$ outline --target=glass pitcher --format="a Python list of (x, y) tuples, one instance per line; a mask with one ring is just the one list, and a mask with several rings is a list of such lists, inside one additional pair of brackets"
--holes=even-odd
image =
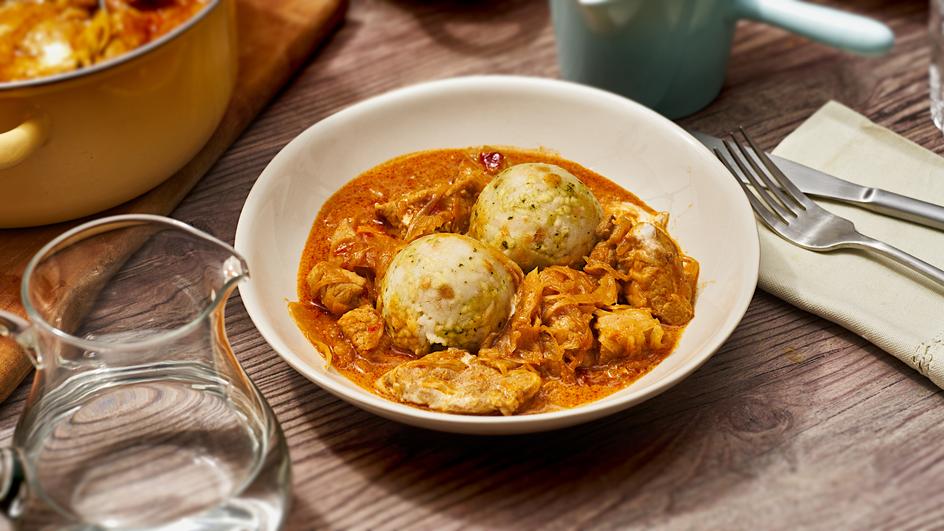
[(270, 408), (237, 362), (224, 332), (224, 306), (235, 285), (249, 274), (245, 262), (232, 247), (181, 222), (157, 216), (127, 215), (96, 220), (68, 231), (42, 248), (25, 269), (21, 295), (28, 321), (8, 313), (0, 313), (0, 335), (14, 338), (31, 358), (38, 370), (13, 438), (13, 447), (0, 451), (0, 507), (16, 527), (34, 529), (276, 529), (282, 525), (290, 490), (290, 465), (284, 437)]

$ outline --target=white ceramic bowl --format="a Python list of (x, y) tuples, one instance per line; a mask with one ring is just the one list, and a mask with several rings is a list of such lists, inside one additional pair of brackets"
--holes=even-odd
[[(481, 434), (508, 434), (546, 430), (577, 424), (627, 408), (659, 394), (688, 376), (714, 353), (742, 319), (756, 286), (759, 256), (758, 238), (753, 214), (742, 191), (715, 157), (677, 125), (643, 106), (607, 92), (561, 81), (516, 77), (470, 77), (431, 82), (401, 89), (361, 102), (318, 122), (289, 143), (269, 164), (251, 190), (238, 222), (235, 246), (248, 261), (251, 279), (239, 288), (244, 305), (264, 338), (286, 362), (325, 390), (361, 408), (393, 420), (437, 430)], [(686, 252), (702, 264), (695, 315), (674, 352), (652, 371), (627, 388), (601, 400), (565, 411), (508, 417), (464, 416), (427, 411), (389, 401), (362, 389), (326, 365), (324, 359), (298, 329), (287, 311), (287, 301), (296, 300), (296, 272), (309, 230), (322, 204), (345, 183), (369, 168), (401, 154), (427, 149), (474, 146), (485, 144), (548, 148), (605, 176), (635, 193), (653, 207), (671, 213), (670, 230)]]

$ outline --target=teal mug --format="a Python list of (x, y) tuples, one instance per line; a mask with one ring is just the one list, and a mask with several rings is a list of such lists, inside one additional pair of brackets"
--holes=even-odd
[(891, 48), (895, 37), (887, 26), (872, 19), (821, 6), (795, 0), (550, 0), (561, 72), (564, 78), (619, 93), (658, 111), (669, 118), (682, 117), (703, 108), (716, 97), (721, 88), (736, 22), (740, 19), (749, 19), (768, 23), (836, 48), (865, 55), (880, 55)]

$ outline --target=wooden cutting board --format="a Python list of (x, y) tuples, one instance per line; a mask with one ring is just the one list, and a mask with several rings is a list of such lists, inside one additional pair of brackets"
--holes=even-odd
[[(122, 213), (169, 214), (182, 200), (275, 93), (305, 60), (314, 48), (342, 20), (347, 7), (347, 0), (237, 0), (239, 71), (233, 98), (216, 132), (192, 161), (157, 188), (127, 203), (94, 217)], [(83, 220), (28, 229), (0, 230), (0, 309), (24, 315), (19, 296), (20, 281), (26, 264), (39, 248), (54, 237)], [(0, 401), (4, 400), (32, 369), (31, 363), (11, 339), (0, 338)]]

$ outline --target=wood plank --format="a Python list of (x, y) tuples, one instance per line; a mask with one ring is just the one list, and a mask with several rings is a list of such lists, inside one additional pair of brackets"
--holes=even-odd
[[(233, 96), (218, 128), (194, 159), (163, 183), (147, 193), (101, 215), (132, 213), (168, 214), (173, 210), (305, 59), (315, 45), (333, 29), (344, 15), (347, 0), (295, 0), (283, 1), (275, 7), (265, 0), (237, 0), (238, 54), (239, 71)], [(43, 245), (66, 230), (97, 215), (81, 220), (27, 229), (0, 230), (0, 309), (25, 316), (20, 300), (20, 281), (27, 262)], [(0, 401), (4, 400), (32, 369), (32, 365), (11, 340), (0, 338)]]

